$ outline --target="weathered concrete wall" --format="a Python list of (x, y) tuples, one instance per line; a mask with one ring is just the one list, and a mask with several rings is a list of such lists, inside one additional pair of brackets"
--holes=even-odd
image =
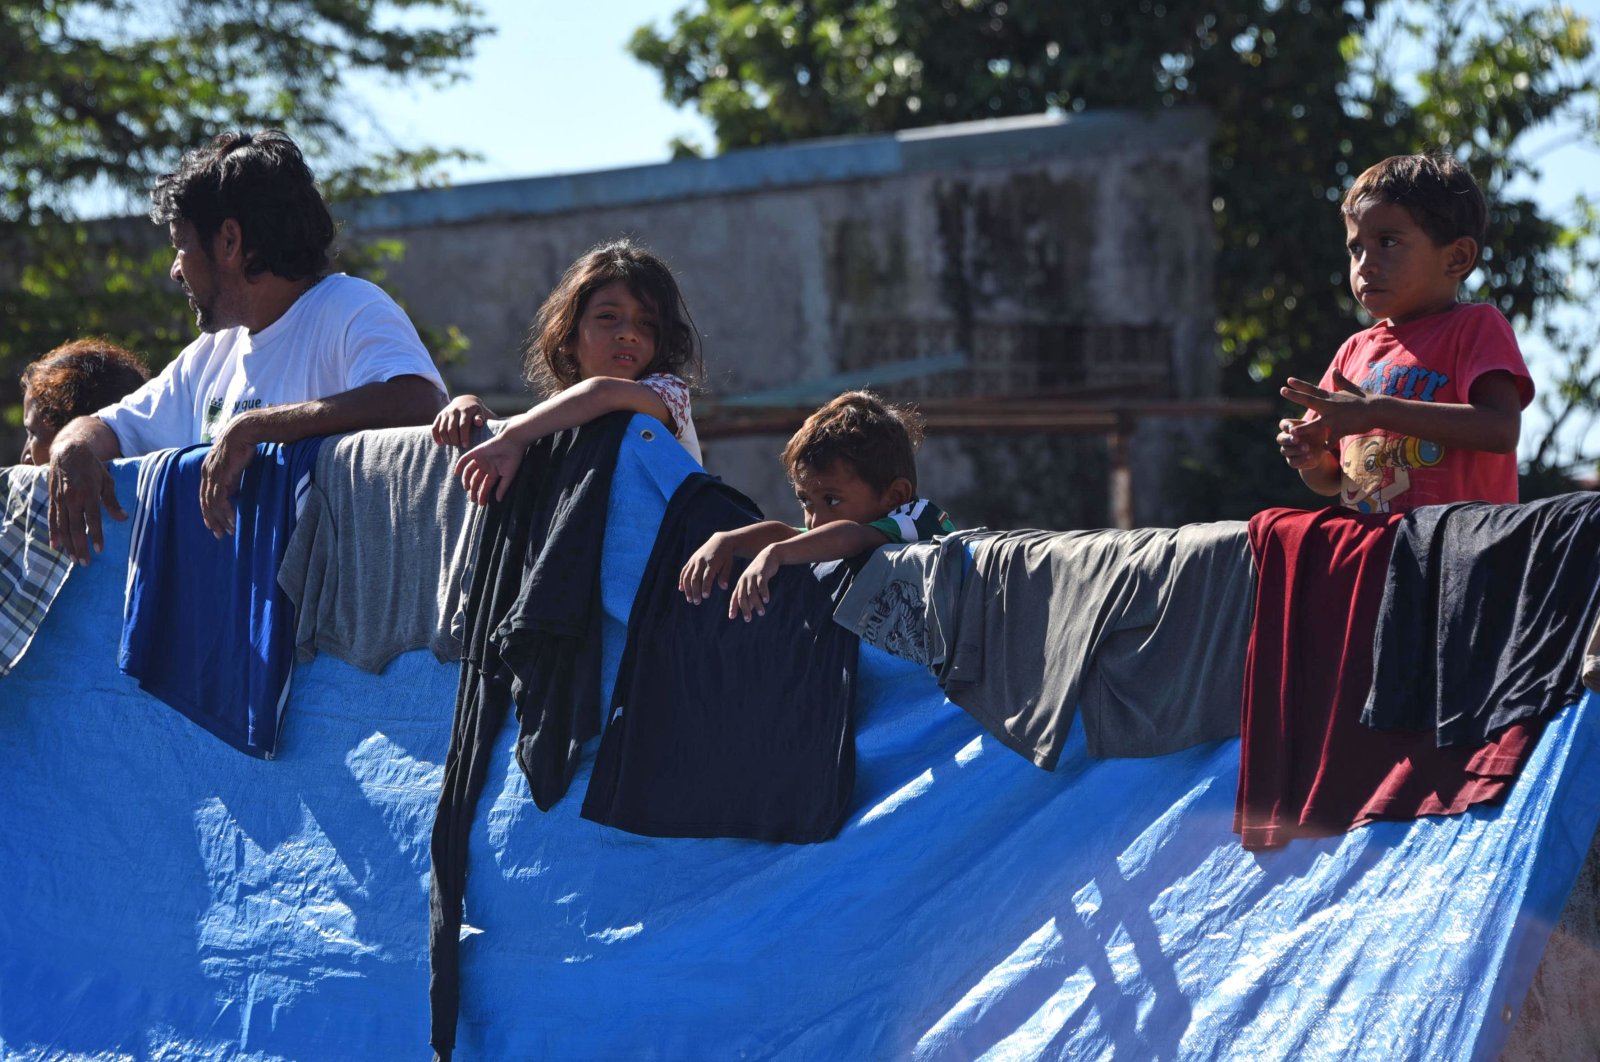
[[(385, 281), (421, 322), (459, 326), (473, 343), (465, 363), (446, 369), (451, 386), (521, 403), (520, 345), (535, 310), (567, 264), (595, 242), (628, 233), (660, 252), (676, 271), (705, 342), (707, 392), (727, 398), (818, 381), (818, 402), (840, 388), (833, 377), (956, 352), (969, 356), (971, 368), (880, 388), (892, 396), (1065, 393), (1082, 396), (1199, 397), (1215, 394), (1207, 119), (1199, 112), (1008, 121), (782, 147), (618, 171), (404, 193), (378, 198), (350, 220), (355, 237), (400, 237), (407, 253)], [(710, 443), (706, 463), (778, 516), (794, 508), (775, 454), (785, 440), (775, 437)], [(1133, 441), (1141, 522), (1161, 522), (1163, 457), (1180, 425), (1147, 422)], [(970, 448), (984, 443), (934, 438), (920, 460), (924, 489), (948, 505), (971, 492)], [(1103, 452), (1102, 442), (1056, 439), (1063, 451)], [(1087, 477), (1081, 489), (1104, 492), (1103, 477)], [(1027, 493), (1025, 479), (1006, 491)]]

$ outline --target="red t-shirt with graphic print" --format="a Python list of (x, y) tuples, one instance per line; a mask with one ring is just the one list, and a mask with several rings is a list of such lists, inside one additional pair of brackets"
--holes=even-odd
[[(1467, 403), (1473, 382), (1486, 373), (1506, 370), (1516, 379), (1523, 409), (1532, 401), (1534, 386), (1510, 325), (1497, 308), (1488, 304), (1458, 304), (1449, 310), (1397, 325), (1382, 322), (1345, 340), (1319, 385), (1332, 391), (1334, 370), (1369, 392), (1428, 402)], [(1380, 430), (1340, 438), (1338, 442), (1343, 481), (1340, 498), (1345, 506), (1364, 512), (1404, 511), (1424, 505), (1462, 501), (1517, 502), (1517, 455), (1445, 448), (1427, 440)]]

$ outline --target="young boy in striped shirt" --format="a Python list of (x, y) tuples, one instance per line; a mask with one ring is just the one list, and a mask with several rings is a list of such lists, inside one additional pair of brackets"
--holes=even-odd
[(803, 529), (772, 520), (713, 535), (684, 565), (678, 587), (695, 605), (710, 597), (713, 585), (727, 588), (734, 558), (752, 559), (730, 596), (729, 617), (761, 615), (770, 596), (770, 580), (782, 565), (840, 560), (888, 544), (925, 540), (957, 530), (946, 514), (936, 505), (918, 496), (914, 453), (922, 438), (921, 418), (913, 411), (887, 405), (869, 391), (843, 393), (810, 416), (785, 447), (782, 456), (805, 517)]

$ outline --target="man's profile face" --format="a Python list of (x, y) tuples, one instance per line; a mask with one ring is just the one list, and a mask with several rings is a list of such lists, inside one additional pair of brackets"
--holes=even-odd
[(195, 314), (197, 326), (202, 332), (214, 332), (230, 325), (218, 319), (218, 272), (216, 264), (204, 246), (193, 224), (187, 221), (180, 220), (169, 223), (169, 236), (176, 255), (168, 276), (180, 284)]

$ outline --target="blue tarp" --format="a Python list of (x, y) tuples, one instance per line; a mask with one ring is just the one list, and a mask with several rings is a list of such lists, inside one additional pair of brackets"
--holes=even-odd
[[(836, 841), (812, 846), (634, 837), (578, 818), (588, 765), (552, 813), (536, 811), (504, 733), (472, 836), (459, 1058), (1119, 1058), (1468, 1059), (1498, 1054), (1599, 819), (1600, 723), (1591, 696), (1555, 719), (1505, 805), (1454, 818), (1383, 824), (1265, 854), (1245, 853), (1230, 830), (1239, 754), (1234, 740), (1152, 760), (1088, 760), (1079, 727), (1054, 774), (1043, 773), (982, 733), (919, 668), (864, 649), (859, 686), (859, 766), (853, 815)], [(135, 687), (115, 666), (127, 533), (113, 525), (105, 553), (70, 579), (29, 654), (0, 687), (0, 1055), (15, 1057), (385, 1059), (427, 1057), (427, 841), (454, 707), (457, 670), (413, 651), (377, 678), (326, 656), (298, 668), (277, 761), (245, 758)], [(638, 421), (619, 459), (604, 564), (608, 675), (615, 672), (632, 594), (670, 490), (694, 466), (657, 429), (647, 441)], [(135, 465), (117, 468), (118, 497), (132, 503)]]

